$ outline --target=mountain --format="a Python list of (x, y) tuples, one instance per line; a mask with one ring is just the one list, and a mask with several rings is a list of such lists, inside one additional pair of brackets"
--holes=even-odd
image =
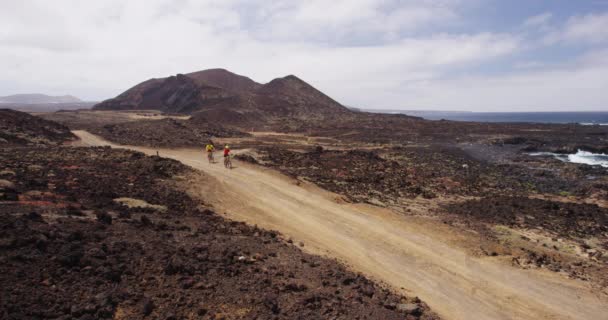
[[(349, 112), (349, 109), (343, 106), (323, 93), (292, 74), (283, 78), (275, 79), (260, 88), (257, 92), (259, 97), (265, 98), (259, 102), (268, 103), (265, 107), (276, 108), (284, 108), (284, 112), (313, 116), (326, 113), (340, 113)], [(275, 103), (274, 107), (270, 102)]]
[(194, 122), (222, 122), (242, 126), (265, 124), (287, 119), (291, 121), (298, 120), (302, 121), (320, 119), (351, 113), (348, 109), (302, 80), (292, 75), (275, 79), (266, 84), (260, 84), (248, 78), (223, 69), (210, 69), (202, 71), (156, 79), (150, 79), (135, 86), (116, 97), (97, 104), (93, 109), (102, 110), (140, 110), (153, 109), (171, 113), (181, 113), (192, 114)]
[(49, 96), (49, 95), (34, 93), (36, 94), (18, 94), (0, 97), (0, 103), (5, 104), (38, 104), (61, 103), (79, 103), (84, 102), (76, 97), (70, 95), (58, 96)]
[(191, 113), (199, 108), (203, 102), (221, 98), (225, 98), (234, 95), (221, 88), (204, 84), (200, 84), (192, 78), (178, 73), (178, 75), (160, 79), (151, 79), (141, 83), (126, 91), (115, 98), (104, 101), (94, 106), (94, 109), (101, 110), (159, 110), (171, 113)]

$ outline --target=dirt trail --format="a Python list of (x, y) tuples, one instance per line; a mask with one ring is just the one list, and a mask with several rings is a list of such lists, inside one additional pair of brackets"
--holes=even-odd
[[(208, 164), (200, 150), (160, 150), (160, 155), (178, 160), (199, 170), (216, 179), (216, 183), (191, 187), (219, 210), (227, 212), (230, 218), (277, 230), (297, 241), (304, 241), (306, 250), (334, 257), (372, 278), (382, 281), (405, 293), (418, 295), (435, 311), (446, 319), (608, 319), (608, 301), (591, 293), (583, 283), (566, 279), (558, 275), (514, 268), (492, 259), (471, 257), (465, 251), (446, 241), (445, 235), (418, 229), (423, 226), (390, 211), (363, 205), (341, 204), (336, 201), (338, 196), (307, 184), (298, 185), (291, 179), (270, 170), (238, 162), (233, 170), (224, 169), (222, 163)], [(74, 131), (84, 145), (111, 145), (105, 141), (84, 131)], [(123, 146), (150, 154), (156, 154), (157, 149)]]

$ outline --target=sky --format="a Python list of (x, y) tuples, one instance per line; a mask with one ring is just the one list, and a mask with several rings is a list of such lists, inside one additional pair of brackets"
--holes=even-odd
[(347, 106), (372, 109), (503, 111), (608, 111), (608, 0), (315, 0), (301, 1), (279, 0), (100, 0), (92, 1), (70, 0), (0, 0), (0, 96), (18, 93), (72, 94), (86, 100), (98, 101), (113, 97), (143, 80), (213, 68), (224, 68), (263, 83), (292, 73)]

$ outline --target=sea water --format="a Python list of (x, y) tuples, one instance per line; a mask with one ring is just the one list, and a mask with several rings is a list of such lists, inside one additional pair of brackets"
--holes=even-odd
[(593, 165), (598, 165), (608, 169), (608, 154), (598, 154), (589, 152), (587, 151), (579, 150), (574, 154), (559, 154), (547, 152), (542, 152), (530, 153), (531, 156), (552, 156), (557, 159), (564, 162), (578, 163), (582, 164)]
[(439, 111), (396, 111), (382, 110), (379, 112), (398, 113), (420, 117), (430, 120), (440, 120), (442, 119), (456, 121), (489, 122), (504, 122), (543, 123), (577, 123), (583, 125), (608, 125), (608, 112), (461, 112)]

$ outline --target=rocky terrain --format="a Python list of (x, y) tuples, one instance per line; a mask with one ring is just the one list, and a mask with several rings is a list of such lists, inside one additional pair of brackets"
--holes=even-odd
[(532, 267), (545, 269), (566, 274), (570, 277), (585, 280), (604, 292), (608, 292), (608, 229), (608, 208), (591, 203), (570, 202), (514, 196), (499, 196), (476, 199), (445, 205), (446, 214), (453, 214), (457, 217), (446, 216), (446, 220), (451, 223), (464, 220), (468, 228), (479, 230), (483, 234), (501, 245), (484, 251), (485, 255), (510, 255), (514, 265), (526, 268)]
[[(425, 146), (398, 146), (365, 150), (324, 150), (321, 146), (296, 150), (278, 147), (263, 147), (259, 152), (258, 159), (243, 158), (247, 161), (261, 162), (268, 166), (275, 168), (291, 176), (298, 177), (311, 181), (329, 190), (345, 195), (353, 201), (362, 202), (383, 202), (395, 204), (397, 199), (418, 197), (431, 198), (450, 196), (482, 196), (515, 195), (526, 196), (532, 193), (593, 197), (608, 200), (606, 193), (601, 190), (608, 188), (608, 181), (604, 169), (551, 161), (551, 166), (547, 169), (545, 159), (538, 159), (523, 155), (515, 155), (510, 163), (493, 163), (477, 159), (466, 150), (453, 146), (427, 145)], [(592, 180), (586, 178), (593, 175)]]
[(16, 145), (57, 145), (75, 138), (67, 127), (57, 123), (39, 118), (23, 112), (6, 109), (0, 109), (0, 147)]
[(85, 110), (64, 110), (56, 112), (51, 112), (31, 113), (39, 117), (68, 126), (71, 130), (89, 130), (109, 125), (125, 124), (131, 122), (169, 119), (180, 120), (188, 120), (191, 116), (184, 115), (164, 113), (157, 110), (147, 110), (116, 112)]
[[(608, 172), (602, 167), (562, 162), (553, 157), (531, 156), (531, 152), (573, 153), (579, 150), (608, 153), (608, 128), (598, 126), (430, 121), (408, 116), (366, 113), (349, 110), (296, 77), (290, 76), (262, 84), (219, 68), (145, 82), (97, 106), (95, 111), (60, 112), (41, 115), (75, 129), (86, 130), (119, 144), (172, 148), (201, 146), (209, 139), (234, 146), (238, 159), (272, 168), (297, 179), (296, 186), (304, 180), (341, 195), (337, 202), (365, 203), (390, 209), (413, 219), (425, 219), (476, 240), (462, 244), (470, 254), (499, 260), (520, 268), (544, 269), (582, 281), (608, 295)], [(24, 232), (6, 232), (2, 245), (6, 278), (31, 281), (1, 283), (19, 288), (9, 301), (45, 306), (35, 312), (51, 312), (58, 317), (131, 317), (183, 318), (200, 316), (210, 318), (404, 318), (434, 318), (422, 302), (396, 296), (331, 261), (304, 254), (276, 233), (228, 221), (183, 193), (174, 180), (191, 173), (185, 167), (168, 160), (130, 152), (105, 149), (53, 148), (41, 150), (26, 148), (3, 150), (2, 197), (6, 230), (28, 230)], [(66, 252), (78, 252), (73, 264), (63, 263)], [(27, 290), (40, 283), (41, 297)], [(69, 302), (76, 296), (86, 296), (82, 303)], [(52, 133), (37, 133), (49, 141)], [(45, 269), (42, 260), (55, 264)], [(75, 278), (85, 276), (82, 287)], [(102, 111), (136, 109), (128, 112)], [(12, 143), (26, 145), (25, 139)]]
[[(145, 82), (117, 97), (99, 105), (98, 109), (143, 108), (150, 106), (168, 112), (189, 113), (190, 119), (171, 119), (101, 122), (93, 126), (72, 119), (64, 122), (74, 128), (80, 126), (111, 141), (123, 144), (166, 147), (199, 146), (212, 136), (221, 141), (230, 141), (232, 147), (252, 149), (250, 153), (239, 156), (241, 160), (262, 164), (344, 196), (347, 202), (361, 202), (394, 209), (404, 214), (432, 217), (467, 232), (474, 231), (482, 236), (484, 244), (473, 250), (480, 254), (512, 257), (518, 266), (545, 268), (576, 278), (593, 281), (603, 288), (608, 288), (605, 275), (607, 263), (601, 257), (606, 253), (605, 211), (600, 205), (608, 204), (608, 176), (604, 168), (563, 162), (551, 157), (532, 157), (528, 153), (542, 151), (570, 154), (579, 150), (606, 152), (608, 128), (596, 126), (510, 123), (477, 123), (446, 121), (430, 121), (403, 115), (376, 114), (349, 110), (296, 77), (290, 76), (273, 80), (267, 84), (258, 84), (247, 78), (218, 69)], [(282, 132), (277, 135), (256, 135), (258, 131)]]
[[(590, 237), (604, 237), (608, 232), (608, 208), (604, 208), (594, 204), (563, 203), (541, 199), (531, 199), (527, 197), (513, 197), (504, 196), (500, 197), (483, 198), (450, 205), (448, 211), (488, 222), (514, 227), (533, 229), (537, 228), (551, 232), (560, 236), (572, 239), (582, 239)], [(603, 247), (608, 250), (608, 243), (604, 243)], [(603, 257), (604, 261), (608, 257)]]
[(345, 195), (352, 201), (361, 202), (388, 201), (402, 197), (414, 197), (421, 195), (431, 198), (437, 196), (425, 186), (416, 185), (411, 170), (395, 161), (386, 160), (380, 157), (376, 152), (355, 150), (343, 151), (324, 150), (321, 146), (308, 152), (296, 152), (275, 147), (261, 150), (262, 155), (260, 161), (289, 175), (297, 178), (301, 178), (311, 181), (328, 190)]
[(420, 300), (395, 295), (333, 261), (303, 253), (295, 245), (289, 244), (277, 233), (226, 220), (177, 188), (176, 180), (191, 173), (190, 169), (174, 161), (133, 152), (100, 148), (80, 148), (60, 147), (44, 148), (17, 147), (0, 149), (0, 275), (0, 319), (139, 319), (144, 318), (167, 319), (299, 319), (322, 318), (347, 319), (437, 319)]
[(128, 145), (137, 145), (157, 147), (202, 147), (211, 139), (230, 137), (246, 137), (250, 134), (226, 127), (216, 122), (208, 122), (201, 119), (193, 122), (188, 116), (168, 114), (153, 110), (149, 110), (134, 112), (126, 112), (82, 111), (67, 112), (41, 113), (40, 117), (64, 124), (73, 130), (86, 130), (113, 142)]
[(350, 115), (337, 118), (332, 121), (315, 122), (311, 123), (301, 122), (289, 130), (289, 132), (301, 132), (315, 136), (337, 138), (344, 141), (357, 142), (364, 142), (374, 144), (402, 144), (435, 143), (457, 144), (468, 143), (481, 143), (498, 146), (515, 146), (528, 152), (537, 151), (545, 151), (563, 153), (572, 153), (579, 149), (595, 152), (607, 152), (608, 138), (608, 128), (600, 126), (587, 126), (576, 124), (501, 123), (481, 123), (439, 120), (441, 121), (432, 121), (399, 114), (381, 114), (362, 112), (354, 112)]
[(163, 120), (143, 121), (137, 121), (121, 124), (107, 125), (100, 127), (92, 128), (91, 132), (103, 137), (108, 140), (117, 143), (127, 145), (138, 145), (158, 147), (201, 147), (208, 143), (208, 141), (218, 138), (233, 137), (245, 137), (249, 134), (236, 130), (223, 127), (214, 123), (202, 124), (195, 125), (190, 121), (186, 120), (164, 119)]

